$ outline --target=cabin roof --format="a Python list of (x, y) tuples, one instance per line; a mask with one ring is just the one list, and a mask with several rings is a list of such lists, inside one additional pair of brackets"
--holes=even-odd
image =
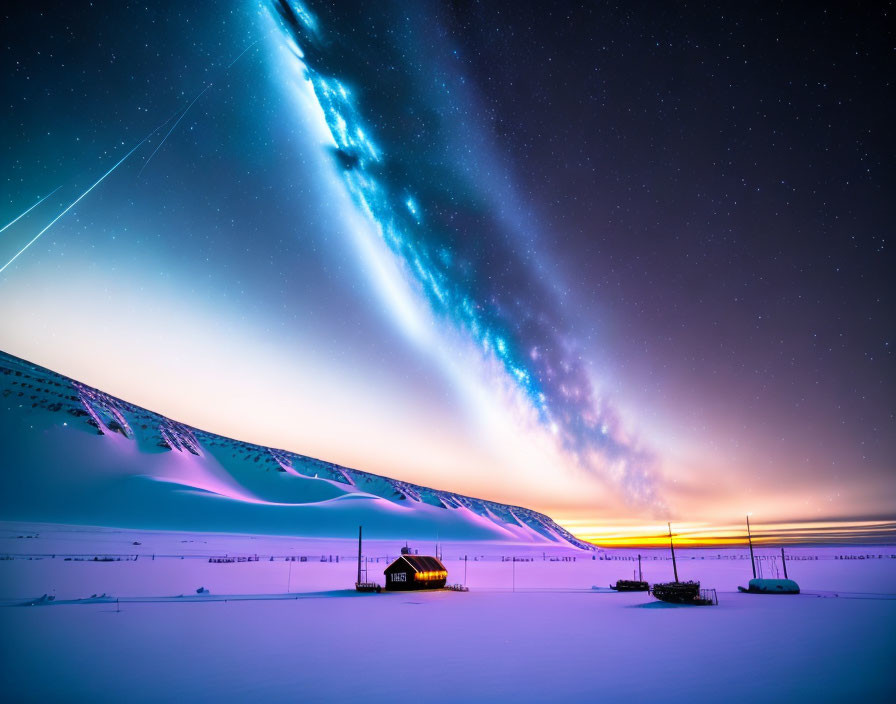
[(407, 564), (414, 572), (445, 570), (444, 566), (438, 558), (432, 556), (410, 555), (402, 555), (386, 568), (387, 571), (404, 568), (403, 562)]

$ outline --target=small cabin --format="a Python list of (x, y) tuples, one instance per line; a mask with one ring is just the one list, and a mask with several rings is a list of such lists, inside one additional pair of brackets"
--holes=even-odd
[(439, 559), (435, 557), (410, 554), (403, 554), (384, 570), (386, 590), (407, 590), (440, 589), (445, 587), (447, 579), (447, 571)]

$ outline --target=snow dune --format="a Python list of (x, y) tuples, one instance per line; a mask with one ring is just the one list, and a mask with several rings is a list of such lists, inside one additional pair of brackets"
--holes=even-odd
[(420, 486), (281, 450), (255, 445), (192, 428), (5, 353), (0, 353), (0, 433), (5, 452), (0, 476), (0, 519), (153, 529), (340, 537), (363, 524), (369, 537), (443, 538), (461, 540), (507, 540), (587, 547), (542, 513)]

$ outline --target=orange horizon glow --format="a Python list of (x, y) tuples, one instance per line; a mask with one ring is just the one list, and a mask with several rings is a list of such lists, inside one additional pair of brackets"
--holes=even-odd
[[(888, 520), (845, 521), (819, 521), (750, 523), (753, 544), (757, 546), (778, 545), (863, 543), (868, 544), (896, 544), (896, 521)], [(606, 525), (584, 525), (579, 521), (557, 521), (578, 538), (600, 547), (615, 548), (656, 548), (669, 546), (668, 527), (663, 523), (634, 525), (622, 521)], [(683, 547), (746, 547), (748, 543), (746, 524), (672, 523), (672, 532), (675, 545)]]

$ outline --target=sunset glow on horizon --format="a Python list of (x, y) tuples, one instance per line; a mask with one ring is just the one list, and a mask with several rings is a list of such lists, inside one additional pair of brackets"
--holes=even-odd
[[(819, 522), (807, 521), (787, 523), (751, 523), (752, 542), (756, 546), (776, 546), (822, 544), (893, 544), (896, 533), (896, 521), (889, 520), (867, 521), (844, 521)], [(560, 524), (579, 538), (604, 548), (669, 548), (670, 538), (665, 524), (634, 525), (629, 521), (615, 522), (611, 520), (601, 524), (587, 525), (580, 521), (561, 521)], [(685, 547), (748, 547), (748, 540), (745, 525), (725, 525), (702, 523), (672, 523), (674, 545)]]

